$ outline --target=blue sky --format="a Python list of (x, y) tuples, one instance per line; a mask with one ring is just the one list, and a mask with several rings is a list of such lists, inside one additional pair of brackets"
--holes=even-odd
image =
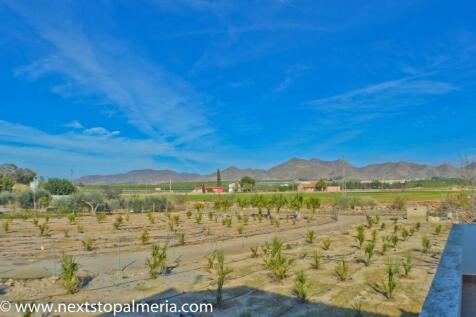
[(462, 156), (475, 155), (476, 49), (476, 3), (471, 1), (180, 1), (0, 1), (0, 161), (31, 167), (44, 176), (68, 176), (72, 168), (76, 175), (113, 173), (142, 168), (171, 169), (193, 172), (206, 172), (229, 166), (266, 168), (293, 157), (331, 159), (345, 158), (356, 165), (386, 161), (407, 160), (429, 164), (451, 163), (457, 166)]

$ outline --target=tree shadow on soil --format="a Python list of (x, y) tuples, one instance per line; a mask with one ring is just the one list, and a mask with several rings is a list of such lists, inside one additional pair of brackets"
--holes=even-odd
[[(215, 305), (215, 296), (213, 292), (209, 290), (190, 292), (181, 292), (175, 289), (171, 288), (161, 293), (136, 301), (136, 305), (140, 303), (163, 305), (167, 303), (169, 308), (176, 304), (177, 310), (184, 304), (205, 304), (209, 303), (213, 304), (213, 313), (186, 313), (172, 312), (159, 314), (157, 313), (120, 313), (115, 316), (176, 316), (187, 317), (191, 316), (218, 317), (325, 317), (389, 317), (390, 315), (375, 313), (366, 311), (365, 301), (362, 301), (361, 308), (361, 314), (359, 315), (357, 310), (349, 307), (339, 307), (319, 302), (310, 302), (302, 303), (297, 298), (243, 286), (224, 289), (223, 296), (223, 302), (219, 305)], [(417, 314), (401, 310), (399, 316), (406, 317), (415, 317)], [(112, 313), (100, 315), (103, 316), (112, 316)]]

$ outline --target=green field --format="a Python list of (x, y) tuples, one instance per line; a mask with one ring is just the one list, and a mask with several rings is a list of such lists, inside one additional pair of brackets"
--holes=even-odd
[[(456, 194), (458, 191), (440, 190), (417, 190), (411, 191), (407, 190), (407, 191), (391, 191), (369, 192), (371, 191), (363, 192), (350, 192), (346, 193), (347, 197), (372, 198), (381, 202), (390, 202), (397, 197), (401, 196), (405, 197), (408, 201), (441, 201), (450, 194)], [(259, 194), (266, 196), (274, 195), (279, 193), (267, 192), (262, 193), (249, 193), (227, 194), (178, 194), (174, 195), (186, 201), (213, 201), (222, 197), (238, 197), (249, 198), (254, 195)], [(344, 193), (303, 193), (304, 197), (309, 197), (313, 196), (318, 197), (323, 201), (331, 201), (345, 194)], [(289, 198), (296, 194), (295, 192), (280, 193)]]

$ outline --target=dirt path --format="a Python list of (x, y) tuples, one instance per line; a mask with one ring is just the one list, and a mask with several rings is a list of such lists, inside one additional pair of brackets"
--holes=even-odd
[[(171, 262), (185, 262), (190, 265), (201, 260), (205, 257), (209, 255), (212, 250), (217, 249), (221, 249), (225, 250), (229, 259), (232, 259), (244, 251), (249, 249), (249, 247), (262, 244), (276, 235), (288, 241), (295, 239), (302, 238), (308, 228), (312, 228), (319, 234), (321, 234), (346, 227), (364, 221), (363, 216), (341, 216), (339, 221), (318, 226), (314, 225), (283, 231), (257, 235), (246, 238), (234, 238), (223, 241), (213, 241), (213, 239), (203, 243), (191, 245), (172, 247), (169, 251)], [(149, 256), (149, 250), (134, 251), (117, 249), (117, 252), (76, 256), (82, 271), (93, 275), (104, 274), (109, 274), (114, 271), (143, 268), (145, 258)], [(52, 259), (35, 260), (31, 258), (30, 263), (14, 258), (2, 258), (0, 261), (0, 278), (7, 279), (30, 279), (48, 277), (60, 272), (60, 264)]]

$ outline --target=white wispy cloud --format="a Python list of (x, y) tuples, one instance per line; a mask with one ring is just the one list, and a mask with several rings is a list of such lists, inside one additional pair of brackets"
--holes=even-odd
[(59, 93), (67, 97), (81, 95), (96, 98), (99, 105), (115, 108), (124, 114), (132, 125), (149, 137), (162, 143), (168, 143), (171, 149), (178, 146), (193, 147), (193, 142), (198, 138), (208, 137), (211, 144), (214, 131), (206, 120), (206, 109), (201, 103), (199, 97), (187, 83), (131, 52), (125, 44), (110, 38), (105, 35), (92, 37), (83, 28), (73, 13), (73, 9), (64, 3), (59, 4), (35, 3), (28, 7), (9, 1), (8, 5), (31, 25), (42, 40), (49, 45), (49, 54), (27, 66), (18, 69), (17, 74), (25, 75), (34, 80), (47, 74), (61, 74), (65, 83), (52, 88), (54, 92)]
[[(123, 137), (110, 132), (103, 128), (93, 128), (82, 131), (74, 130), (58, 134), (52, 134), (36, 128), (6, 121), (0, 120), (0, 153), (2, 153), (2, 160), (16, 162), (21, 165), (31, 166), (44, 175), (65, 175), (73, 166), (79, 174), (120, 172), (134, 168), (163, 168), (165, 165), (158, 164), (154, 159), (159, 156), (173, 157), (177, 154), (169, 144), (150, 139), (138, 139)], [(209, 162), (216, 165), (222, 160), (212, 154), (198, 151), (194, 152), (185, 150), (180, 153), (181, 157), (192, 162)]]
[(419, 78), (422, 76), (413, 76), (395, 80), (386, 81), (332, 96), (313, 100), (308, 102), (309, 105), (315, 106), (324, 111), (332, 111), (342, 109), (356, 110), (375, 109), (391, 106), (400, 106), (411, 105), (422, 102), (422, 98), (426, 98), (433, 95), (442, 95), (456, 90), (457, 88), (448, 83), (444, 82)]
[(68, 128), (77, 129), (81, 129), (85, 127), (77, 120), (73, 120), (73, 121), (63, 124), (63, 127)]
[(84, 130), (83, 132), (84, 134), (94, 136), (111, 137), (119, 135), (121, 133), (118, 131), (110, 131), (102, 127), (92, 127), (94, 128), (89, 128)]

